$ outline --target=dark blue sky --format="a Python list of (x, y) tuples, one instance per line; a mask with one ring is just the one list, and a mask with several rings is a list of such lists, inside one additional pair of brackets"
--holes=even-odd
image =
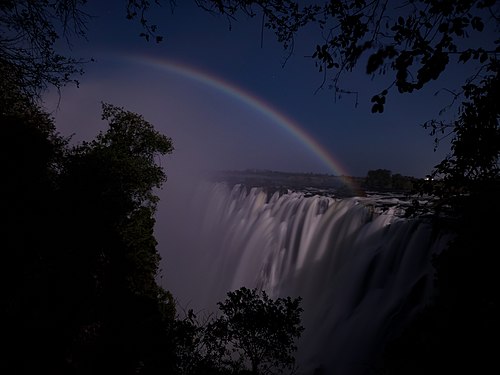
[[(384, 88), (387, 82), (382, 78), (371, 79), (361, 71), (344, 76), (345, 89), (359, 92), (359, 105), (356, 109), (354, 96), (347, 96), (335, 102), (332, 90), (325, 89), (316, 92), (323, 79), (311, 59), (306, 57), (321, 40), (316, 32), (307, 29), (297, 37), (294, 53), (282, 67), (286, 53), (271, 32), (265, 30), (261, 47), (261, 18), (233, 20), (231, 31), (226, 19), (208, 14), (188, 1), (179, 1), (173, 15), (168, 7), (154, 8), (150, 14), (151, 22), (158, 24), (165, 38), (162, 43), (147, 42), (137, 36), (141, 31), (139, 23), (126, 20), (123, 0), (103, 2), (90, 2), (86, 11), (94, 16), (88, 24), (88, 40), (75, 40), (71, 54), (78, 57), (93, 57), (96, 61), (86, 66), (79, 90), (70, 86), (63, 90), (59, 109), (54, 114), (62, 132), (66, 134), (76, 133), (76, 140), (92, 137), (101, 126), (99, 101), (104, 100), (140, 113), (160, 130), (173, 138), (176, 149), (170, 160), (172, 168), (199, 167), (203, 169), (239, 169), (254, 168), (303, 172), (335, 173), (300, 139), (242, 101), (204, 84), (165, 70), (153, 68), (141, 62), (149, 58), (171, 61), (224, 82), (257, 98), (296, 123), (323, 147), (347, 174), (363, 177), (369, 169), (385, 168), (395, 173), (423, 177), (441, 160), (449, 149), (445, 143), (434, 153), (432, 139), (419, 124), (437, 116), (440, 109), (451, 99), (447, 94), (433, 95), (440, 88), (454, 86), (460, 70), (453, 68), (443, 76), (442, 80), (415, 94), (389, 94), (385, 114), (371, 114), (370, 97)], [(47, 95), (47, 108), (55, 111), (56, 95)]]

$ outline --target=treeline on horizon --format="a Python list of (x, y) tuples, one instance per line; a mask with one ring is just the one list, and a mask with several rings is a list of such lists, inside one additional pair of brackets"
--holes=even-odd
[(270, 184), (297, 187), (317, 187), (338, 189), (347, 193), (350, 188), (352, 194), (360, 194), (367, 190), (373, 190), (381, 192), (400, 192), (417, 194), (421, 191), (420, 187), (424, 184), (429, 184), (430, 180), (409, 176), (405, 176), (398, 173), (393, 173), (387, 169), (383, 169), (369, 170), (365, 177), (341, 176), (331, 174), (307, 172), (287, 172), (270, 170), (252, 169), (245, 170), (219, 171), (211, 177), (216, 181), (220, 180), (235, 183), (242, 183), (251, 186), (266, 186)]

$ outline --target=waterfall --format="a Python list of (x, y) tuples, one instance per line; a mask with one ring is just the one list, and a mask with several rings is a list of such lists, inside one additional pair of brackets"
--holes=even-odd
[(299, 341), (298, 361), (302, 374), (331, 373), (346, 375), (371, 373), (376, 358), (387, 339), (400, 330), (430, 298), (433, 292), (433, 271), (431, 257), (442, 249), (448, 240), (448, 236), (437, 232), (426, 217), (406, 219), (400, 214), (408, 202), (396, 198), (364, 197), (338, 198), (294, 192), (268, 194), (263, 188), (230, 187), (222, 183), (201, 186), (191, 200), (189, 245), (184, 245), (192, 266), (189, 276), (199, 282), (189, 298), (205, 308), (215, 310), (215, 302), (224, 299), (226, 292), (243, 286), (263, 288), (271, 297), (302, 296), (304, 334)]

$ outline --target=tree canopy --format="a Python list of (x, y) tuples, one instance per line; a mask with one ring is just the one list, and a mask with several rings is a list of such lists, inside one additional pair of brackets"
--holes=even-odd
[(296, 340), (300, 337), (303, 330), (300, 317), (302, 310), (300, 306), (300, 298), (293, 299), (289, 297), (285, 298), (272, 299), (263, 291), (243, 287), (235, 291), (229, 292), (225, 301), (217, 303), (222, 314), (207, 325), (204, 338), (209, 358), (216, 363), (216, 367), (239, 373), (246, 370), (252, 374), (270, 374), (293, 370), (295, 363)]
[(1, 0), (0, 5), (0, 62), (1, 66), (7, 66), (23, 91), (31, 97), (39, 97), (40, 93), (50, 85), (60, 88), (70, 81), (78, 82), (74, 76), (82, 73), (81, 64), (89, 60), (76, 58), (58, 53), (56, 45), (60, 39), (64, 39), (69, 44), (74, 37), (84, 37), (86, 32), (86, 22), (89, 16), (82, 10), (87, 0)]
[(157, 163), (157, 157), (173, 151), (171, 140), (155, 131), (151, 125), (140, 116), (108, 104), (103, 104), (103, 116), (110, 124), (109, 130), (98, 135), (94, 141), (73, 146), (57, 133), (52, 119), (3, 76), (2, 85), (12, 91), (2, 91), (0, 116), (3, 130), (1, 160), (3, 165), (2, 204), (7, 221), (2, 227), (3, 260), (1, 308), (4, 346), (8, 352), (1, 365), (4, 372), (51, 373), (104, 373), (111, 371), (130, 373), (139, 365), (146, 371), (167, 370), (173, 361), (172, 338), (169, 332), (176, 313), (172, 296), (157, 284), (159, 257), (153, 232), (157, 198), (152, 190), (165, 180), (165, 173)]

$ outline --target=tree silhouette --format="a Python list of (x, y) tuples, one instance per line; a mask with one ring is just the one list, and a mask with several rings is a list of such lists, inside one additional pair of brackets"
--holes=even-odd
[(152, 191), (167, 178), (155, 159), (174, 150), (170, 139), (156, 132), (151, 125), (140, 116), (108, 104), (103, 104), (103, 117), (110, 122), (110, 129), (91, 142), (70, 147), (68, 141), (57, 134), (52, 119), (18, 89), (15, 82), (4, 80), (1, 85), (8, 90), (0, 95), (0, 115), (4, 135), (0, 154), (3, 167), (2, 202), (3, 211), (8, 219), (1, 231), (3, 258), (1, 309), (3, 334), (2, 339), (7, 354), (0, 365), (4, 373), (107, 373), (111, 372), (134, 373), (139, 368), (145, 373), (175, 368), (175, 353), (172, 333), (175, 310), (172, 296), (156, 283), (159, 256), (153, 234), (155, 206), (158, 199)]
[(285, 370), (292, 370), (295, 364), (294, 353), (296, 349), (295, 342), (300, 336), (303, 330), (301, 324), (300, 315), (302, 311), (300, 307), (300, 299), (284, 298), (272, 299), (263, 291), (243, 287), (235, 291), (228, 293), (225, 301), (217, 303), (222, 314), (206, 326), (204, 341), (207, 347), (208, 357), (211, 361), (215, 361), (215, 367), (239, 373), (264, 374), (281, 373)]
[[(152, 126), (140, 116), (108, 104), (103, 104), (103, 118), (109, 122), (109, 130), (98, 135), (94, 141), (76, 146), (68, 151), (61, 174), (59, 196), (61, 200), (60, 210), (62, 237), (61, 246), (66, 246), (67, 260), (73, 267), (64, 266), (71, 270), (72, 280), (64, 281), (78, 297), (78, 305), (82, 320), (71, 324), (90, 326), (97, 336), (92, 339), (98, 344), (89, 346), (92, 353), (97, 356), (94, 363), (83, 365), (117, 371), (121, 366), (124, 373), (135, 366), (155, 366), (146, 360), (165, 344), (167, 326), (174, 317), (174, 307), (172, 297), (157, 284), (156, 279), (160, 257), (156, 249), (156, 241), (153, 235), (155, 210), (158, 199), (153, 192), (167, 177), (156, 161), (156, 156), (170, 153), (173, 149), (170, 139), (156, 132)], [(85, 350), (89, 340), (87, 337), (83, 345)]]
[(82, 73), (81, 65), (85, 60), (63, 55), (56, 51), (56, 44), (61, 38), (69, 42), (75, 36), (84, 38), (86, 31), (85, 25), (88, 15), (81, 9), (87, 0), (58, 0), (52, 1), (44, 0), (40, 1), (26, 0), (1, 0), (0, 8), (0, 64), (9, 67), (9, 74), (14, 75), (21, 89), (32, 98), (38, 98), (41, 92), (51, 85), (59, 88), (71, 81), (77, 82), (74, 76)]

